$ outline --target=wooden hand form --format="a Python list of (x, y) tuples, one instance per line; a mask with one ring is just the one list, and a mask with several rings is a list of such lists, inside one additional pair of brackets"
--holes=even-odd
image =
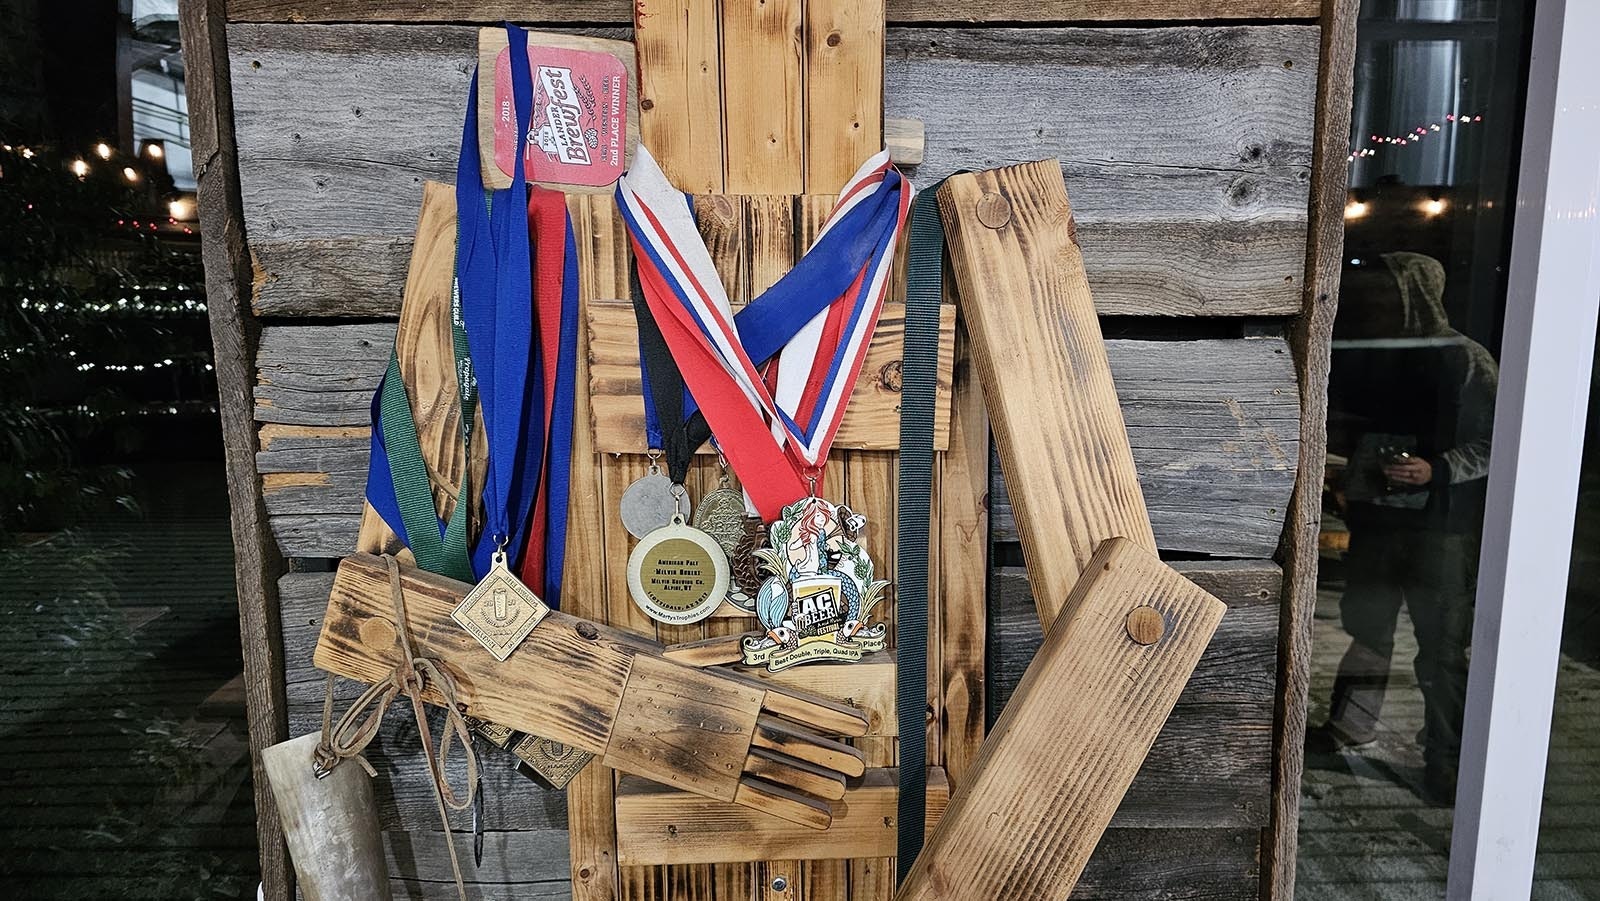
[[(830, 701), (777, 689), (731, 672), (691, 668), (664, 658), (660, 644), (605, 626), (553, 611), (502, 664), (456, 624), (450, 614), (471, 586), (420, 570), (402, 567), (400, 578), (415, 655), (434, 659), (455, 677), (461, 712), (595, 753), (605, 766), (713, 798), (748, 806), (815, 829), (827, 829), (833, 815), (828, 802), (843, 797), (846, 778), (862, 775), (865, 761), (859, 751), (822, 734), (864, 735), (868, 721), (858, 710)], [(341, 561), (313, 661), (327, 672), (371, 683), (388, 677), (400, 656), (389, 575), (382, 558), (359, 553)], [(437, 705), (444, 701), (430, 686), (424, 698)]]

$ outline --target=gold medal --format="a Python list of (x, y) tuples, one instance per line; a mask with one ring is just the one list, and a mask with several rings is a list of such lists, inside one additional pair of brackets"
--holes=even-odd
[(508, 569), (506, 555), (502, 549), (493, 554), (491, 570), (467, 594), (452, 614), (455, 621), (478, 641), (499, 661), (505, 661), (528, 635), (550, 612), (549, 608)]
[(633, 550), (628, 563), (628, 585), (633, 600), (647, 615), (660, 622), (676, 625), (695, 623), (709, 616), (726, 596), (729, 582), (729, 569), (726, 555), (719, 544), (704, 532), (686, 524), (682, 514), (675, 514), (668, 524), (649, 533)]

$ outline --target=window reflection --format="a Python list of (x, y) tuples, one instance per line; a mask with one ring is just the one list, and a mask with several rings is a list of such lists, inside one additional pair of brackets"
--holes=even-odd
[(1298, 889), (1302, 897), (1442, 897), (1459, 760), (1497, 368), (1522, 105), (1529, 3), (1503, 0), (1363, 0), (1358, 27), (1344, 265), (1329, 377), (1328, 468), (1302, 812)]

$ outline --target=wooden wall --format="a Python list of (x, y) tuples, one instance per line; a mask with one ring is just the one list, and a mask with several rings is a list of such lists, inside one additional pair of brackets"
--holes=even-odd
[[(1343, 188), (1343, 153), (1330, 160), (1316, 136), (1340, 102), (1319, 106), (1319, 94), (1348, 96), (1348, 61), (1339, 49), (1354, 3), (1318, 0), (889, 0), (885, 76), (885, 113), (926, 123), (926, 161), (907, 173), (921, 186), (960, 168), (982, 168), (1053, 156), (1061, 158), (1098, 307), (1107, 319), (1111, 361), (1158, 541), (1164, 553), (1231, 607), (1215, 640), (1073, 897), (1229, 898), (1292, 894), (1303, 648), (1296, 638), (1306, 620), (1305, 543), (1286, 531), (1299, 480), (1320, 484), (1319, 356), (1325, 357), (1330, 225), (1318, 210)], [(183, 0), (214, 331), (218, 346), (247, 642), (256, 741), (315, 728), (322, 684), (309, 662), (330, 580), (330, 562), (353, 549), (366, 469), (368, 400), (388, 358), (423, 180), (453, 181), (465, 92), (475, 54), (475, 25), (508, 16), (609, 37), (630, 37), (628, 0), (529, 3), (291, 0)], [(490, 833), (485, 864), (473, 876), (483, 897), (568, 898), (565, 801), (494, 765), (485, 770)], [(412, 730), (396, 724), (373, 750), (399, 897), (446, 897), (454, 892)], [(998, 468), (992, 469), (987, 700), (992, 719), (1024, 670), (1040, 638)], [(269, 826), (262, 827), (265, 865), (282, 865)]]

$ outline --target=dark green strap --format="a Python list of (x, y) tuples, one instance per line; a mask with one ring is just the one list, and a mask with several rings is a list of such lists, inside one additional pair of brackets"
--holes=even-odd
[(937, 206), (937, 185), (917, 196), (910, 221), (902, 382), (897, 510), (897, 585), (896, 606), (897, 701), (899, 768), (897, 871), (902, 881), (922, 848), (925, 818), (928, 598), (933, 445), (944, 246), (944, 233)]
[(460, 430), (465, 456), (455, 505), (441, 535), (430, 476), (422, 454), (416, 424), (402, 378), (397, 351), (392, 352), (379, 400), (379, 412), (390, 473), (409, 547), (421, 569), (469, 582), (474, 580), (470, 556), (469, 524), (471, 504), (471, 440), (477, 401), (477, 387), (460, 311), (459, 287), (453, 284), (451, 301), (452, 339), (460, 401), (461, 421)]

